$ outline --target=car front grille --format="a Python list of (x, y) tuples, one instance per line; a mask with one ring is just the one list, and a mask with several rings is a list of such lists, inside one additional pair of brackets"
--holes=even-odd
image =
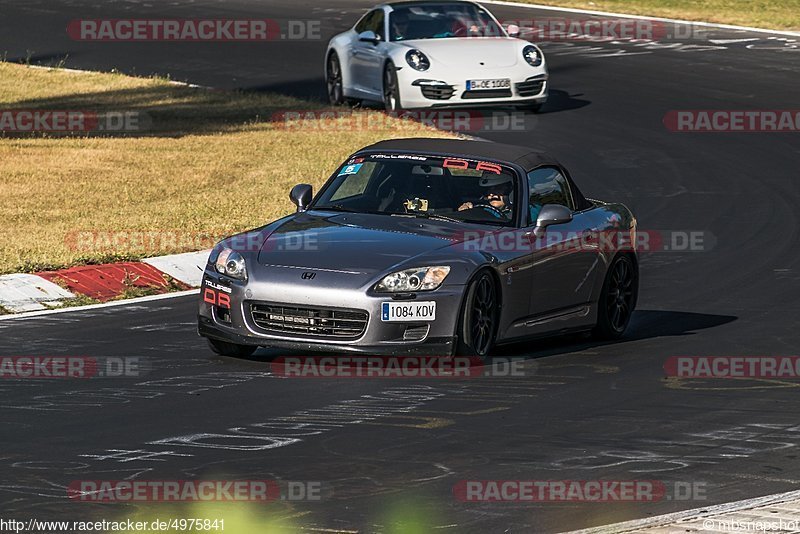
[(540, 79), (529, 79), (527, 80), (516, 84), (517, 93), (523, 97), (528, 97), (538, 95), (543, 90), (544, 80)]
[(476, 90), (472, 91), (468, 90), (463, 92), (462, 99), (482, 99), (510, 97), (512, 96), (511, 89), (493, 89), (489, 90)]
[(250, 303), (251, 313), (253, 321), (257, 327), (269, 333), (282, 334), (292, 334), (311, 337), (346, 339), (356, 339), (364, 333), (367, 325), (368, 315), (367, 311), (335, 308), (298, 307), (280, 304), (262, 303)]
[(420, 87), (422, 93), (425, 98), (435, 100), (446, 100), (451, 98), (455, 92), (453, 85), (424, 85)]

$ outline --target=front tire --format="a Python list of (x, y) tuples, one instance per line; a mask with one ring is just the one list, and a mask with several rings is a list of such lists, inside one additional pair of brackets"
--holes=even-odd
[(388, 112), (394, 112), (403, 110), (400, 95), (399, 86), (397, 78), (396, 69), (393, 63), (389, 61), (384, 68), (383, 85), (383, 97), (385, 110)]
[(636, 305), (638, 297), (638, 268), (629, 255), (620, 255), (615, 257), (608, 269), (598, 304), (598, 320), (593, 332), (595, 338), (603, 340), (613, 340), (620, 339), (625, 333)]
[(329, 101), (332, 106), (340, 106), (345, 104), (346, 100), (343, 89), (343, 82), (341, 65), (336, 51), (330, 53), (326, 66), (326, 83)]
[(207, 340), (210, 348), (215, 353), (223, 356), (232, 357), (245, 358), (251, 356), (258, 347), (250, 345), (241, 345), (214, 339), (208, 338)]
[(497, 288), (494, 280), (490, 273), (484, 269), (469, 285), (460, 316), (458, 331), (458, 343), (456, 356), (478, 357), (485, 358), (489, 356), (495, 342), (499, 317)]

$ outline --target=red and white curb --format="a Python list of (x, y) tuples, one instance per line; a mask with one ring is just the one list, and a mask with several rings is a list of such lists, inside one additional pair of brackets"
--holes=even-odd
[(140, 261), (81, 266), (33, 274), (18, 273), (0, 276), (0, 307), (12, 314), (48, 310), (62, 306), (64, 302), (84, 295), (104, 303), (116, 298), (132, 288), (138, 288), (164, 292), (199, 287), (209, 250), (149, 258)]

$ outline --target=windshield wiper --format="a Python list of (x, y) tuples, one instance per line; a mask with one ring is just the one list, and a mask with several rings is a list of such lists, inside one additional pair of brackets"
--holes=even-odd
[(389, 213), (382, 211), (370, 210), (354, 209), (343, 206), (340, 204), (332, 204), (334, 205), (322, 206), (315, 206), (309, 209), (320, 210), (337, 211), (341, 212), (352, 213), (364, 214), (377, 215), (389, 215)]
[(401, 214), (398, 215), (408, 215), (419, 218), (448, 221), (458, 223), (463, 223), (464, 220), (446, 216), (445, 215), (420, 212), (411, 212), (413, 213)]
[(354, 213), (359, 213), (359, 211), (354, 209), (348, 208), (339, 204), (333, 204), (335, 205), (321, 206), (315, 206), (311, 209), (335, 211)]

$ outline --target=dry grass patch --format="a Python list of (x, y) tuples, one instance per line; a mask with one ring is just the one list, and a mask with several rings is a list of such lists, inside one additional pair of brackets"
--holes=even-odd
[[(365, 145), (387, 138), (415, 136), (438, 137), (450, 135), (409, 121), (381, 117), (386, 129), (339, 131), (328, 124), (318, 129), (311, 120), (302, 129), (286, 128), (285, 123), (271, 120), (281, 110), (311, 110), (320, 105), (280, 95), (223, 92), (177, 86), (164, 80), (135, 78), (117, 74), (80, 74), (0, 63), (0, 109), (32, 109), (102, 111), (123, 110), (145, 114), (152, 122), (147, 130), (127, 136), (21, 136), (0, 138), (0, 195), (3, 199), (4, 230), (0, 235), (0, 274), (198, 250), (196, 236), (220, 236), (261, 225), (293, 210), (287, 194), (292, 185), (304, 181), (318, 187), (347, 155)], [(94, 242), (85, 238), (100, 233)], [(106, 237), (118, 236), (112, 244)]]

